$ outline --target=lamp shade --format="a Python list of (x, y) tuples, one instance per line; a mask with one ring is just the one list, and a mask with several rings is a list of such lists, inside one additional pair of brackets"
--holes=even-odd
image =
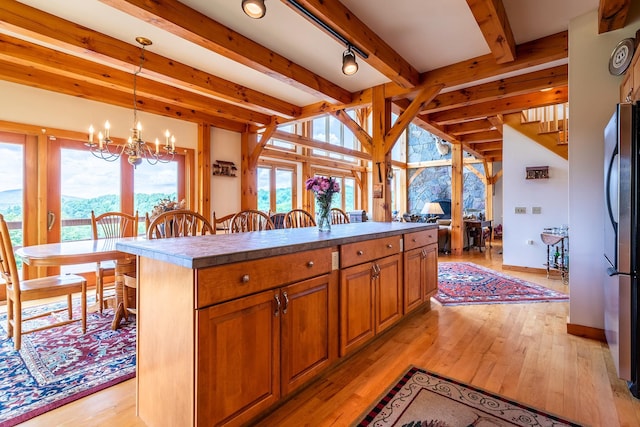
[(421, 212), (423, 214), (438, 215), (442, 215), (445, 213), (444, 212), (439, 202), (431, 202), (425, 204)]

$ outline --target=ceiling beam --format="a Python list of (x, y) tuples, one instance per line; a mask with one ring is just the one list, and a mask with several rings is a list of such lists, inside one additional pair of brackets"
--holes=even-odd
[(441, 125), (452, 124), (463, 120), (484, 118), (498, 114), (505, 114), (519, 112), (526, 109), (556, 104), (563, 103), (568, 101), (568, 88), (564, 86), (550, 91), (507, 97), (494, 101), (449, 110), (428, 115), (428, 120)]
[(489, 151), (502, 150), (503, 144), (501, 139), (500, 141), (482, 142), (468, 142), (471, 147), (476, 150), (483, 153)]
[(598, 33), (600, 34), (623, 28), (625, 26), (632, 1), (630, 0), (599, 0), (598, 17)]
[(240, 34), (197, 11), (175, 0), (152, 1), (142, 0), (101, 0), (102, 2), (202, 47), (267, 75), (313, 95), (343, 103), (351, 102), (351, 93), (326, 79)]
[[(123, 92), (133, 94), (133, 68), (130, 73), (123, 71), (34, 44), (6, 35), (0, 34), (0, 58), (18, 64), (33, 66), (40, 70), (106, 87)], [(271, 116), (182, 89), (142, 77), (142, 73), (136, 77), (136, 91), (138, 95), (189, 109), (196, 110), (235, 121), (257, 125), (268, 124), (271, 120)]]
[(348, 156), (370, 161), (372, 157), (370, 154), (357, 150), (350, 149), (336, 145), (333, 145), (329, 143), (316, 140), (306, 137), (282, 131), (275, 131), (272, 138), (289, 142), (301, 146), (314, 149), (330, 151)]
[(494, 126), (488, 119), (482, 118), (481, 119), (451, 124), (445, 126), (444, 131), (449, 134), (457, 136), (483, 131), (492, 130)]
[[(422, 84), (442, 84), (446, 87), (465, 85), (478, 80), (492, 78), (506, 73), (515, 72), (534, 66), (546, 64), (550, 62), (567, 59), (568, 55), (568, 31), (558, 33), (516, 46), (516, 60), (503, 64), (497, 64), (492, 54), (484, 55), (426, 72), (421, 75)], [(384, 93), (393, 98), (410, 96), (413, 91), (409, 91), (392, 83), (386, 83)]]
[(568, 85), (568, 65), (562, 65), (546, 69), (499, 80), (458, 90), (440, 94), (431, 102), (425, 106), (423, 112), (431, 113), (500, 99), (505, 97), (529, 93), (560, 86)]
[(503, 5), (502, 0), (467, 0), (467, 3), (497, 63), (501, 64), (514, 61), (516, 57), (516, 45), (512, 31)]
[[(13, 63), (0, 59), (0, 80), (4, 80), (41, 89), (47, 90), (127, 108), (132, 108), (133, 102), (131, 93), (127, 93), (73, 78), (63, 76), (28, 66)], [(192, 122), (208, 124), (225, 129), (237, 132), (241, 132), (247, 125), (198, 111), (188, 109), (140, 96), (137, 100), (137, 108), (141, 111)]]
[[(368, 55), (366, 62), (399, 86), (405, 88), (411, 88), (417, 86), (420, 82), (420, 74), (413, 66), (395, 51), (380, 37), (338, 0), (297, 0), (298, 3)], [(301, 13), (298, 9), (291, 5), (288, 0), (280, 0), (299, 13)], [(310, 20), (319, 28), (318, 24)]]
[[(99, 62), (106, 63), (122, 69), (130, 69), (139, 65), (140, 47), (122, 41), (15, 1), (4, 2), (0, 8), (0, 26), (20, 35), (26, 36), (67, 50), (85, 58), (92, 58)], [(202, 71), (146, 50), (145, 55), (145, 72), (155, 79), (164, 81), (183, 88), (201, 91), (224, 100), (269, 114), (280, 115), (291, 118), (300, 114), (301, 108), (295, 105)]]
[(460, 141), (464, 143), (482, 143), (487, 142), (502, 141), (502, 134), (494, 130), (489, 130), (491, 131), (480, 132), (464, 135), (459, 137)]

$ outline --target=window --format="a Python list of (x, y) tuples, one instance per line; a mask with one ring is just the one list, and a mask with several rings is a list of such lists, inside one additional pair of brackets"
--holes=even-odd
[(143, 235), (146, 233), (144, 222), (145, 215), (151, 213), (153, 209), (161, 200), (166, 199), (174, 201), (181, 201), (183, 197), (178, 197), (179, 181), (179, 161), (171, 161), (167, 163), (160, 163), (153, 165), (143, 162), (135, 168), (133, 173), (134, 179), (133, 198), (134, 196), (133, 211), (138, 212), (139, 218), (138, 234)]
[[(357, 139), (353, 133), (341, 122), (332, 115), (328, 115), (313, 119), (312, 124), (312, 139), (325, 142), (332, 145), (354, 150), (358, 149)], [(356, 158), (344, 154), (331, 152), (327, 150), (313, 149), (311, 153), (315, 156), (322, 156), (354, 163), (358, 161)], [(355, 118), (355, 112), (351, 110), (346, 113), (352, 118)]]
[[(8, 225), (9, 232), (14, 249), (23, 246), (23, 233), (24, 211), (23, 202), (24, 186), (25, 142), (24, 135), (13, 134), (0, 132), (0, 170), (2, 170), (2, 178), (0, 181), (0, 211)], [(15, 260), (20, 263), (19, 259)]]
[(296, 190), (296, 166), (281, 164), (270, 162), (264, 162), (258, 169), (258, 210), (266, 212), (287, 212), (297, 207)]

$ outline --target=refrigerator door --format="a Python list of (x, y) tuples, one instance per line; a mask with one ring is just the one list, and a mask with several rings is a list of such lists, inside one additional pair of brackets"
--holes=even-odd
[(612, 357), (619, 377), (627, 380), (631, 379), (631, 227), (631, 151), (633, 144), (633, 106), (629, 104), (619, 104), (616, 112), (605, 128), (605, 235), (605, 266), (607, 273), (604, 280), (605, 312), (605, 333)]

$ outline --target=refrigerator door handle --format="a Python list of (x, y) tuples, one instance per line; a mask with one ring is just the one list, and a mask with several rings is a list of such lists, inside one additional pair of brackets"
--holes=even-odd
[(616, 235), (617, 235), (617, 227), (618, 225), (614, 218), (611, 201), (610, 187), (611, 183), (611, 178), (613, 167), (614, 162), (616, 157), (618, 153), (618, 148), (617, 144), (611, 155), (607, 171), (606, 180), (606, 189), (605, 193), (606, 195), (606, 199), (607, 209), (610, 221)]

